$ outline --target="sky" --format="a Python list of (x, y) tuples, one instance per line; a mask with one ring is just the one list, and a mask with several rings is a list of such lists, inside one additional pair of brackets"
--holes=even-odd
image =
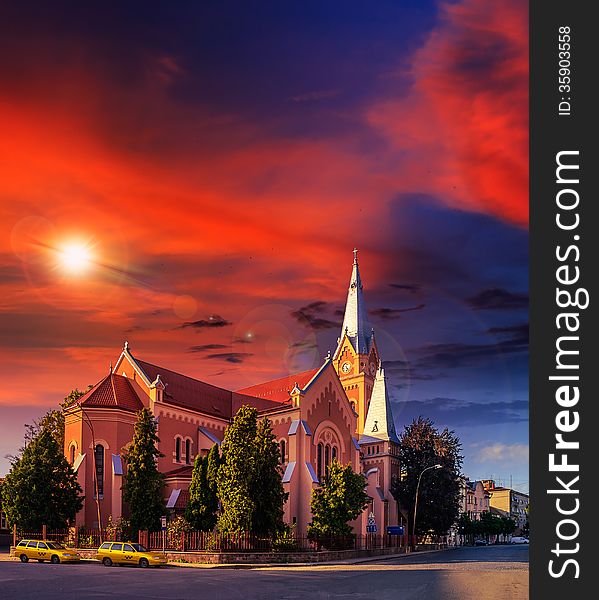
[(463, 443), (464, 473), (472, 478), (489, 477), (528, 491), (528, 29), (526, 4), (515, 0), (495, 4), (479, 0), (362, 2), (347, 0), (322, 2), (31, 3), (7, 2), (0, 5), (0, 175), (0, 477), (22, 440), (23, 425), (54, 407), (70, 390), (98, 382), (117, 359), (126, 339), (135, 356), (232, 390), (319, 365), (339, 337), (354, 248), (358, 248), (365, 295), (388, 376), (398, 432), (419, 414), (455, 431)]

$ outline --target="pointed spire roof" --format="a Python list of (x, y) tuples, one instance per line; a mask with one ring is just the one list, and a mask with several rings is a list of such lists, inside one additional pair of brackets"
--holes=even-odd
[(362, 436), (360, 438), (360, 443), (367, 443), (377, 441), (391, 441), (399, 444), (399, 439), (396, 433), (390, 401), (387, 389), (384, 371), (381, 363), (376, 374), (365, 424)]
[(357, 255), (358, 251), (354, 248), (354, 258), (352, 271), (346, 304), (344, 319), (342, 327), (341, 337), (347, 333), (356, 353), (366, 353), (370, 350), (372, 338), (372, 330), (368, 320), (368, 315), (363, 295), (363, 288), (360, 275)]

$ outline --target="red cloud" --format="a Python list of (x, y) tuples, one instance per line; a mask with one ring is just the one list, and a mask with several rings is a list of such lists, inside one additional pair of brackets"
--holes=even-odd
[(430, 191), (456, 207), (488, 213), (524, 226), (528, 218), (528, 29), (526, 5), (516, 0), (492, 4), (479, 0), (466, 0), (458, 4), (444, 4), (439, 24), (423, 47), (415, 54), (410, 74), (414, 81), (411, 93), (405, 98), (375, 104), (368, 114), (369, 121), (387, 136), (399, 158), (397, 176), (398, 184), (413, 191)]

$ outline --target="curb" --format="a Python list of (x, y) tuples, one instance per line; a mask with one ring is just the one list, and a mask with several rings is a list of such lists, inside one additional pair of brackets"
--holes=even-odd
[(350, 559), (343, 561), (336, 561), (284, 563), (249, 563), (245, 564), (231, 563), (216, 564), (204, 563), (168, 563), (167, 567), (184, 568), (200, 568), (223, 569), (269, 569), (303, 567), (326, 566), (348, 566), (384, 560), (390, 560), (407, 557), (415, 555), (422, 555), (446, 551), (448, 549), (440, 549), (438, 550), (429, 550), (418, 552), (405, 553), (361, 558), (357, 559)]

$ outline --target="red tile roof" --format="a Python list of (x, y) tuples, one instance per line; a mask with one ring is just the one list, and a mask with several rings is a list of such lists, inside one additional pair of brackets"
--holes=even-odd
[(246, 404), (252, 405), (261, 411), (279, 407), (277, 403), (269, 400), (253, 397), (224, 389), (139, 359), (133, 358), (138, 366), (152, 383), (159, 374), (162, 381), (166, 386), (164, 393), (164, 401), (179, 406), (226, 419), (230, 419), (237, 411), (240, 406)]
[(167, 472), (164, 474), (166, 478), (173, 477), (179, 478), (184, 477), (190, 477), (191, 479), (193, 469), (193, 465), (185, 465)]
[(296, 383), (300, 389), (304, 389), (310, 381), (321, 368), (314, 369), (291, 375), (245, 388), (237, 390), (238, 393), (280, 403), (284, 403), (288, 401), (290, 397), (290, 393)]
[(142, 409), (143, 405), (130, 382), (126, 377), (111, 373), (102, 380), (88, 392), (78, 400), (77, 404), (87, 407), (116, 407), (131, 411), (136, 412)]
[(152, 383), (158, 375), (166, 386), (164, 394), (164, 401), (186, 408), (227, 419), (231, 417), (232, 392), (178, 373), (173, 371), (135, 358), (136, 362)]

